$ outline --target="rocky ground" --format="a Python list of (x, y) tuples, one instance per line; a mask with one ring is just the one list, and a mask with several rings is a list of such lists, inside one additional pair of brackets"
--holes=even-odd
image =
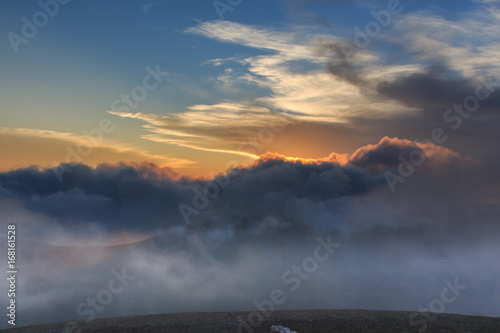
[[(301, 333), (331, 333), (340, 332), (344, 333), (355, 332), (377, 333), (404, 332), (427, 332), (482, 332), (500, 332), (500, 318), (470, 316), (443, 314), (436, 316), (434, 320), (426, 323), (427, 327), (421, 322), (414, 326), (409, 323), (412, 312), (349, 310), (304, 310), (300, 311), (276, 311), (271, 314), (259, 325), (243, 327), (242, 321), (248, 318), (250, 312), (188, 313), (97, 319), (89, 323), (81, 321), (58, 323), (2, 330), (0, 332), (45, 332), (70, 333), (93, 332), (119, 333), (126, 332), (163, 332), (174, 333), (201, 332), (205, 333), (226, 332), (270, 332), (271, 325), (282, 325)], [(425, 317), (420, 316), (414, 320), (421, 320)]]

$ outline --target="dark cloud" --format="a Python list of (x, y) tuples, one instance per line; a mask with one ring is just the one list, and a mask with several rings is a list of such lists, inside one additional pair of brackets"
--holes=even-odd
[[(69, 224), (84, 223), (91, 221), (102, 221), (108, 229), (145, 228), (149, 229), (157, 225), (162, 226), (176, 218), (175, 213), (179, 201), (186, 200), (190, 197), (189, 189), (183, 186), (184, 180), (173, 181), (168, 174), (160, 173), (153, 168), (145, 166), (136, 167), (129, 165), (102, 165), (94, 169), (85, 165), (76, 164), (74, 165), (61, 165), (60, 168), (68, 168), (72, 172), (66, 172), (60, 182), (54, 169), (40, 170), (34, 168), (20, 169), (1, 174), (0, 178), (1, 194), (3, 198), (18, 199), (24, 201), (27, 209), (56, 217)], [(147, 221), (146, 224), (137, 224), (138, 220)]]
[(331, 43), (324, 46), (332, 52), (335, 60), (330, 61), (327, 65), (327, 70), (333, 75), (340, 79), (358, 87), (362, 87), (366, 85), (366, 83), (362, 78), (360, 74), (360, 69), (355, 67), (352, 61), (357, 52), (346, 44), (338, 43)]
[[(244, 227), (252, 226), (268, 216), (285, 217), (289, 212), (289, 201), (294, 200), (308, 200), (314, 203), (363, 195), (386, 183), (382, 172), (398, 165), (400, 155), (407, 159), (413, 150), (422, 150), (423, 146), (411, 141), (385, 137), (377, 144), (359, 148), (345, 164), (339, 158), (312, 160), (286, 160), (279, 156), (267, 155), (248, 167), (239, 167), (230, 174), (222, 174), (210, 180), (179, 178), (169, 170), (161, 170), (152, 165), (101, 165), (95, 168), (80, 164), (59, 166), (71, 168), (60, 181), (53, 169), (40, 170), (35, 167), (20, 169), (0, 174), (0, 199), (20, 200), (27, 210), (56, 218), (69, 227), (80, 224), (97, 223), (109, 231), (124, 230), (146, 231), (186, 224), (179, 208), (180, 203), (200, 211), (205, 210), (211, 214), (189, 214), (193, 218), (213, 224), (207, 216), (218, 214), (216, 221), (225, 220), (233, 226)], [(432, 146), (436, 150), (430, 158), (429, 165), (439, 154), (439, 161), (458, 155), (444, 148)], [(193, 200), (201, 203), (204, 207), (199, 209)], [(204, 200), (211, 203), (204, 206)], [(250, 202), (254, 208), (249, 209)]]
[(386, 170), (390, 168), (396, 167), (400, 164), (399, 155), (408, 160), (410, 154), (414, 151), (423, 152), (422, 148), (417, 143), (410, 141), (391, 140), (390, 138), (385, 137), (377, 146), (362, 148), (356, 151), (351, 158), (351, 164), (364, 168), (379, 170)]
[[(498, 78), (492, 76), (485, 72), (479, 77), (466, 77), (457, 71), (451, 70), (449, 65), (443, 60), (430, 62), (422, 73), (402, 73), (394, 79), (389, 81), (383, 80), (369, 81), (365, 79), (366, 65), (362, 65), (359, 54), (362, 50), (352, 45), (351, 41), (340, 41), (338, 42), (321, 42), (318, 46), (318, 53), (323, 54), (329, 54), (331, 58), (327, 65), (327, 71), (340, 80), (347, 82), (361, 89), (361, 92), (373, 99), (388, 99), (396, 101), (406, 106), (413, 107), (425, 111), (438, 111), (442, 112), (456, 104), (463, 104), (467, 97), (479, 97), (480, 110), (497, 112), (500, 108), (500, 91), (498, 87)], [(403, 53), (403, 56), (411, 57), (411, 54)], [(399, 61), (403, 59), (394, 59), (391, 61)], [(387, 64), (379, 64), (383, 67)]]
[[(484, 87), (483, 82), (490, 80), (489, 78), (483, 78), (483, 81), (472, 80), (468, 78), (457, 76), (445, 66), (439, 65), (430, 67), (425, 73), (419, 73), (401, 76), (392, 81), (379, 83), (376, 89), (379, 94), (407, 105), (413, 107), (425, 109), (445, 109), (450, 108), (455, 104), (460, 104), (469, 96), (476, 96), (476, 87)], [(481, 110), (498, 111), (500, 106), (500, 92), (495, 91), (490, 95), (487, 90), (483, 88), (482, 93), (488, 93), (487, 99), (481, 103)]]
[[(101, 165), (94, 169), (85, 165), (62, 165), (58, 168), (70, 167), (72, 172), (66, 174), (60, 182), (53, 169), (40, 170), (35, 167), (16, 170), (0, 174), (1, 198), (22, 200), (28, 210), (54, 217), (70, 225), (81, 223), (98, 222), (110, 230), (132, 229), (137, 230), (150, 230), (161, 227), (184, 224), (184, 220), (178, 209), (179, 204), (192, 202), (196, 189), (203, 191), (208, 186), (229, 183), (210, 204), (223, 212), (234, 211), (242, 211), (250, 220), (259, 220), (272, 213), (280, 215), (284, 204), (291, 197), (300, 199), (305, 198), (317, 201), (321, 201), (339, 197), (360, 195), (381, 182), (382, 178), (374, 176), (354, 167), (337, 165), (332, 163), (306, 164), (275, 159), (260, 162), (249, 168), (238, 168), (238, 174), (231, 177), (221, 175), (210, 181), (183, 178), (175, 179), (170, 175), (160, 174), (153, 168), (142, 166), (138, 168), (131, 165)], [(247, 210), (248, 201), (253, 201), (256, 205), (255, 209)], [(233, 223), (241, 222), (240, 218)]]

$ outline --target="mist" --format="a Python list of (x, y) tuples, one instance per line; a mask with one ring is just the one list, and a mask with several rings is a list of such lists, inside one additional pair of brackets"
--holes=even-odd
[[(497, 241), (499, 207), (485, 199), (480, 163), (448, 149), (395, 138), (383, 138), (379, 143), (363, 147), (344, 160), (335, 154), (316, 160), (292, 160), (273, 154), (265, 155), (251, 165), (237, 167), (208, 180), (173, 177), (149, 168), (123, 164), (98, 166), (73, 165), (72, 175), (60, 183), (52, 169), (26, 168), (0, 174), (2, 229), (13, 223), (17, 228), (19, 325), (68, 320), (174, 312), (255, 310), (277, 290), (283, 291), (282, 301), (271, 310), (328, 308), (337, 309), (374, 309), (419, 311), (440, 296), (449, 283), (460, 286), (453, 302), (446, 303), (443, 312), (490, 316), (499, 314), (500, 287), (496, 283), (500, 268), (495, 258), (500, 248)], [(386, 178), (387, 171), (398, 172), (399, 156), (408, 159), (413, 150), (421, 152), (427, 159), (392, 192)]]

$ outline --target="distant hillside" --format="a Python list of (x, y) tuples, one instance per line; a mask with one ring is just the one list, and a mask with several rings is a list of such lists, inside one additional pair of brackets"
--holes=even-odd
[[(300, 333), (348, 333), (353, 332), (376, 333), (390, 333), (415, 332), (422, 327), (421, 323), (412, 327), (410, 323), (411, 312), (352, 310), (302, 310), (298, 311), (274, 311), (260, 326), (253, 328), (244, 328), (241, 319), (245, 320), (251, 312), (233, 312), (191, 313), (156, 315), (97, 319), (89, 323), (81, 321), (58, 323), (2, 330), (0, 332), (20, 332), (33, 333), (37, 332), (52, 333), (65, 333), (98, 332), (106, 333), (145, 332), (191, 333), (256, 332), (270, 332), (271, 325), (282, 325), (290, 328)], [(436, 315), (434, 321), (428, 323), (425, 332), (449, 332), (457, 333), (476, 332), (487, 333), (500, 332), (500, 318), (483, 317), (446, 314)]]

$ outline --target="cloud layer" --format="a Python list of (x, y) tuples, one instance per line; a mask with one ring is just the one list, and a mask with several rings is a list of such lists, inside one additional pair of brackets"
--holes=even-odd
[[(105, 316), (167, 312), (254, 309), (253, 302), (266, 299), (274, 288), (287, 290), (287, 302), (280, 308), (360, 308), (416, 310), (438, 296), (446, 279), (451, 280), (456, 277), (469, 287), (461, 299), (447, 307), (446, 311), (488, 315), (497, 314), (500, 310), (495, 303), (500, 291), (493, 278), (500, 270), (494, 258), (499, 248), (494, 236), (500, 230), (497, 221), (499, 206), (480, 200), (480, 190), (470, 175), (480, 171), (480, 165), (448, 149), (392, 138), (383, 138), (379, 143), (360, 148), (352, 155), (335, 154), (319, 159), (298, 159), (268, 153), (248, 167), (241, 166), (208, 180), (180, 178), (170, 170), (149, 165), (103, 165), (93, 168), (83, 165), (73, 165), (73, 172), (60, 183), (52, 170), (22, 169), (0, 174), (0, 196), (2, 229), (9, 223), (17, 224), (20, 270), (19, 297), (24, 302), (19, 314), (21, 323), (88, 318), (91, 308), (85, 305), (87, 297), (95, 296), (122, 269), (135, 278), (96, 315)], [(283, 280), (284, 273), (314, 253), (316, 238), (328, 236), (341, 246), (292, 292), (292, 283)], [(412, 150), (423, 151), (427, 161), (392, 194), (386, 183), (384, 172), (397, 168), (399, 155), (407, 159)], [(186, 224), (179, 207), (181, 203), (197, 211)]]

